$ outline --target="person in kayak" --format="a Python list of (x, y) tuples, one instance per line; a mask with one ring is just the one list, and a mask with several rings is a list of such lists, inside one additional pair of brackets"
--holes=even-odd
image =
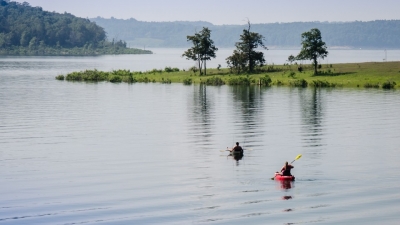
[(289, 162), (285, 162), (285, 164), (282, 168), (281, 171), (281, 175), (284, 176), (292, 176), (291, 173), (291, 169), (295, 167), (290, 164), (287, 163)]
[(241, 152), (239, 153), (243, 154), (243, 150), (241, 146), (239, 146), (239, 142), (236, 142), (236, 146), (233, 147), (231, 151), (232, 152)]

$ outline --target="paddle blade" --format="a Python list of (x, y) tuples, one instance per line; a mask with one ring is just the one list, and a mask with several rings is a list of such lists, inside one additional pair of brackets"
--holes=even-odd
[(300, 154), (290, 163), (292, 163), (301, 158), (302, 156), (302, 154)]
[(294, 159), (296, 160), (300, 159), (302, 156), (302, 154), (300, 154)]

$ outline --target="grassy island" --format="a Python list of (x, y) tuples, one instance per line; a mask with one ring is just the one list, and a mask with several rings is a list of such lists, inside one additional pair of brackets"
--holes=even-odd
[(235, 74), (229, 69), (208, 69), (207, 76), (199, 75), (198, 71), (194, 68), (185, 71), (177, 68), (167, 67), (163, 70), (154, 69), (150, 71), (142, 72), (135, 72), (127, 70), (119, 70), (107, 72), (95, 70), (89, 70), (56, 76), (56, 80), (95, 82), (107, 81), (115, 83), (124, 82), (131, 83), (142, 82), (147, 83), (151, 82), (168, 83), (182, 83), (188, 85), (195, 83), (200, 83), (208, 85), (251, 85), (274, 86), (311, 87), (345, 87), (378, 88), (391, 89), (396, 87), (400, 82), (400, 62), (369, 62), (367, 63), (355, 63), (335, 64), (321, 65), (316, 76), (314, 73), (314, 69), (312, 65), (269, 65), (259, 68), (256, 73), (246, 74)]

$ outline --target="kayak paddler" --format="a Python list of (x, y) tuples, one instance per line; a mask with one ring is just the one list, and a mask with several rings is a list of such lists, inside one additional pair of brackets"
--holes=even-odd
[(241, 146), (239, 146), (239, 142), (236, 142), (236, 146), (233, 147), (231, 151), (232, 152), (241, 152), (239, 153), (243, 154), (243, 150)]
[(295, 167), (290, 164), (287, 163), (289, 162), (285, 162), (285, 164), (282, 168), (281, 171), (281, 175), (284, 176), (292, 176), (291, 173), (291, 169)]

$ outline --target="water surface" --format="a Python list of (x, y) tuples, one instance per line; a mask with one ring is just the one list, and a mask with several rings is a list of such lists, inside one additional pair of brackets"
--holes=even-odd
[[(54, 80), (56, 74), (88, 68), (108, 69), (131, 68), (132, 56), (106, 56), (102, 57), (8, 57), (0, 59), (0, 220), (0, 224), (265, 224), (397, 224), (400, 219), (399, 211), (400, 197), (399, 167), (400, 121), (398, 115), (400, 100), (398, 91), (355, 89), (303, 89), (280, 87), (271, 88), (166, 84), (142, 84), (78, 83)], [(269, 179), (286, 161), (291, 161), (299, 154), (303, 155), (294, 165), (295, 182), (282, 183)], [(246, 150), (244, 157), (238, 161), (222, 151), (238, 140)]]

